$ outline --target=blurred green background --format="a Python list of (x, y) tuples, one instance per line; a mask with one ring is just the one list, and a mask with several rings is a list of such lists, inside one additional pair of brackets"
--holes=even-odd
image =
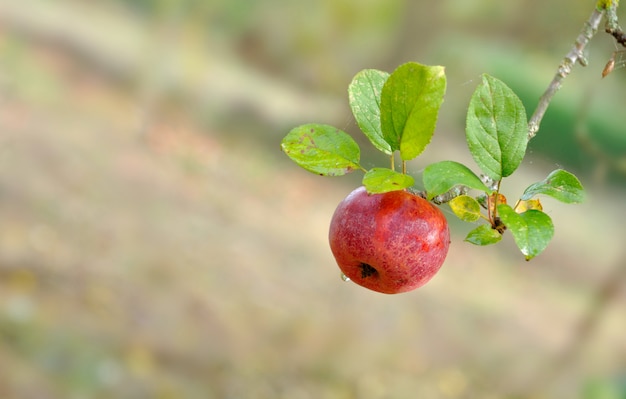
[(363, 163), (367, 168), (383, 162), (359, 133), (348, 107), (346, 89), (353, 75), (365, 68), (391, 70), (407, 60), (447, 66), (448, 88), (433, 143), (408, 168), (417, 178), (426, 164), (450, 158), (474, 166), (464, 141), (464, 110), (483, 72), (505, 80), (522, 98), (530, 113), (594, 7), (593, 0), (450, 0), (426, 2), (394, 0), (320, 0), (316, 1), (190, 0), (27, 0), (0, 2), (0, 398), (626, 398), (626, 255), (624, 248), (625, 69), (620, 67), (603, 80), (599, 75), (615, 48), (612, 37), (600, 32), (588, 46), (589, 67), (576, 68), (554, 100), (519, 172), (504, 182), (503, 192), (512, 198), (559, 166), (577, 173), (590, 194), (586, 204), (568, 206), (545, 199), (544, 207), (556, 224), (555, 238), (545, 252), (527, 264), (508, 235), (498, 246), (479, 248), (462, 241), (471, 226), (452, 222), (453, 242), (444, 267), (428, 285), (411, 293), (387, 297), (342, 281), (328, 247), (327, 227), (336, 204), (359, 183), (360, 175), (329, 180), (298, 169), (279, 149), (280, 139), (295, 125), (308, 122), (330, 123), (355, 135), (364, 150)]

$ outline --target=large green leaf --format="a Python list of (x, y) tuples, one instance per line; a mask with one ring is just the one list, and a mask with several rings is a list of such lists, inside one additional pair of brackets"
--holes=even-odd
[(423, 183), (429, 199), (447, 192), (456, 186), (461, 185), (474, 189), (486, 192), (491, 192), (478, 176), (477, 176), (467, 167), (457, 162), (451, 161), (442, 161), (427, 166), (423, 173)]
[(549, 174), (543, 181), (533, 184), (526, 189), (521, 197), (522, 200), (528, 200), (536, 195), (541, 194), (547, 195), (565, 203), (580, 203), (584, 201), (585, 193), (582, 185), (578, 179), (573, 174), (561, 169), (557, 169)]
[(465, 239), (468, 242), (477, 245), (484, 246), (497, 243), (501, 240), (502, 236), (498, 231), (494, 229), (488, 224), (483, 224), (469, 232)]
[(411, 186), (415, 183), (413, 177), (409, 175), (400, 173), (387, 168), (373, 168), (364, 175), (362, 182), (368, 192), (372, 194), (381, 193), (405, 189)]
[(392, 153), (391, 146), (384, 139), (381, 128), (380, 113), (380, 103), (383, 86), (389, 76), (387, 72), (371, 69), (365, 69), (356, 74), (348, 88), (350, 106), (357, 122), (360, 128), (374, 146), (379, 150), (389, 155)]
[(528, 129), (525, 109), (521, 101), (509, 87), (499, 80), (485, 74), (482, 82), (475, 91), (472, 96), (468, 110), (466, 122), (466, 137), (470, 151), (476, 162), (486, 175), (496, 181), (513, 173), (517, 168), (525, 155), (528, 139)]
[(516, 213), (510, 205), (501, 204), (497, 206), (498, 213), (503, 223), (512, 234), (517, 245), (528, 261), (539, 254), (546, 248), (554, 233), (554, 228), (551, 218), (544, 212), (537, 210), (529, 210), (520, 214)]
[(281, 143), (282, 150), (297, 164), (308, 171), (325, 176), (340, 176), (357, 169), (362, 169), (359, 164), (360, 156), (360, 150), (358, 144), (346, 133), (332, 126), (320, 124), (309, 124), (299, 126), (291, 130), (283, 139)]
[(430, 142), (435, 130), (439, 109), (443, 101), (446, 87), (446, 78), (443, 66), (427, 66), (411, 62), (400, 66), (391, 74), (383, 86), (380, 109), (381, 113), (381, 128), (385, 140), (390, 146), (392, 151), (399, 150), (402, 160), (408, 160), (413, 159), (421, 153)]

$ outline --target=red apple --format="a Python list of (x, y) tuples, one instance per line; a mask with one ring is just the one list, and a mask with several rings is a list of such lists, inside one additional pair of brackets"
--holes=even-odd
[(346, 276), (359, 285), (378, 292), (390, 294), (410, 291), (423, 285), (433, 277), (443, 264), (448, 251), (450, 240), (449, 231), (446, 219), (438, 208), (423, 198), (405, 191), (394, 191), (381, 194), (368, 194), (364, 187), (359, 187), (346, 197), (337, 207), (331, 221), (329, 235), (330, 247), (339, 267)]

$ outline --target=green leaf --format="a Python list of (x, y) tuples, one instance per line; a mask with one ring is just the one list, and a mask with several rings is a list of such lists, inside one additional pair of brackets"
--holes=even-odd
[(474, 222), (478, 220), (481, 216), (479, 203), (473, 198), (469, 196), (465, 195), (461, 195), (452, 199), (448, 203), (454, 214), (462, 220), (466, 222)]
[(358, 144), (346, 133), (334, 127), (320, 124), (308, 124), (299, 126), (291, 130), (281, 142), (281, 148), (293, 161), (303, 168), (311, 172), (325, 176), (338, 176), (346, 174), (356, 169), (362, 169), (359, 164), (360, 156), (360, 150)]
[(387, 72), (371, 69), (365, 69), (356, 74), (348, 88), (350, 106), (353, 114), (360, 128), (374, 146), (376, 148), (384, 153), (389, 155), (393, 152), (390, 145), (385, 140), (382, 134), (380, 116), (380, 107), (381, 93), (384, 85), (389, 76)]
[(402, 190), (415, 184), (413, 177), (409, 175), (400, 173), (387, 168), (373, 168), (367, 172), (363, 178), (362, 182), (369, 194), (374, 194), (383, 193), (391, 191)]
[(550, 196), (564, 203), (583, 203), (585, 195), (584, 188), (578, 179), (573, 174), (561, 169), (557, 169), (549, 174), (543, 181), (533, 184), (526, 189), (521, 197), (522, 200), (528, 200), (537, 195), (542, 194)]
[(487, 176), (497, 181), (512, 174), (517, 168), (525, 155), (528, 139), (528, 129), (525, 109), (521, 101), (509, 87), (499, 80), (485, 74), (482, 83), (473, 93), (468, 110), (466, 122), (466, 137), (470, 151), (475, 161)]
[(447, 192), (456, 186), (461, 185), (474, 189), (486, 192), (491, 192), (481, 180), (478, 176), (477, 176), (467, 167), (457, 162), (451, 161), (442, 161), (430, 165), (425, 168), (423, 175), (423, 183), (429, 199)]
[(427, 66), (411, 62), (400, 66), (390, 75), (383, 87), (380, 106), (381, 129), (386, 142), (390, 144), (392, 151), (399, 150), (402, 160), (411, 160), (420, 154), (430, 142), (435, 130), (439, 109), (442, 103), (446, 87), (445, 69), (441, 66)]
[(497, 243), (501, 240), (502, 236), (498, 231), (492, 228), (487, 224), (483, 224), (469, 232), (465, 239), (468, 242), (477, 245), (484, 246)]
[(497, 206), (498, 212), (502, 221), (511, 232), (518, 247), (525, 256), (527, 261), (538, 255), (546, 248), (554, 233), (554, 228), (551, 218), (544, 212), (537, 210), (529, 210), (518, 215), (509, 205), (502, 204)]

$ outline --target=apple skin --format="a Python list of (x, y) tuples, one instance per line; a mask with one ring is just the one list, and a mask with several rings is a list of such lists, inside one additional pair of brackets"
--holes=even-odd
[(394, 191), (381, 194), (368, 194), (364, 187), (359, 187), (347, 196), (336, 208), (330, 224), (329, 237), (330, 247), (339, 267), (345, 275), (358, 285), (381, 293), (392, 294), (411, 291), (425, 284), (435, 275), (442, 265), (448, 252), (450, 237), (446, 218), (438, 208), (423, 198), (405, 191)]

